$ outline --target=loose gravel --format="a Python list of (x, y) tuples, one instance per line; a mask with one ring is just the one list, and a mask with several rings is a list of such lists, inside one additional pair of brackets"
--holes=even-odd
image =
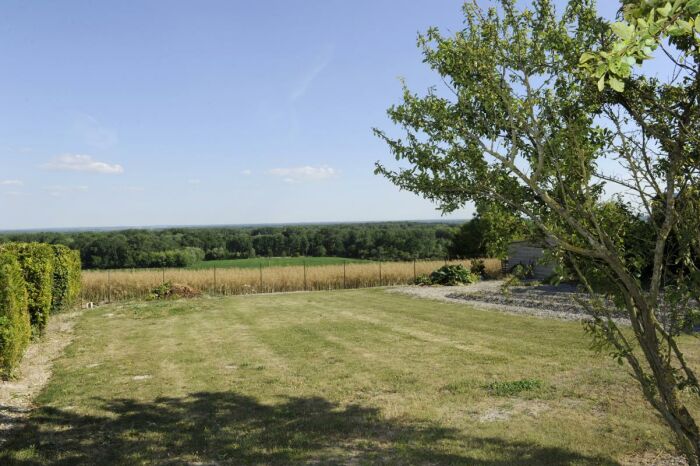
[[(387, 289), (391, 292), (405, 294), (417, 297), (455, 303), (472, 303), (483, 309), (489, 309), (514, 314), (524, 314), (544, 318), (550, 318), (573, 321), (582, 321), (589, 320), (590, 316), (584, 306), (576, 300), (582, 300), (586, 301), (589, 297), (577, 291), (576, 287), (569, 285), (559, 285), (517, 286), (509, 287), (508, 292), (504, 293), (502, 289), (503, 280), (492, 280), (479, 282), (471, 285), (447, 287), (437, 286), (404, 286)], [(618, 324), (629, 325), (629, 320), (619, 313), (613, 318)]]

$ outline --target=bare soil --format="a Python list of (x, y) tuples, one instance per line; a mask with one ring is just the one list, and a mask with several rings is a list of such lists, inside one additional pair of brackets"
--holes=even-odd
[(30, 344), (23, 358), (19, 368), (17, 378), (9, 381), (0, 381), (0, 446), (6, 441), (14, 428), (21, 428), (26, 418), (33, 408), (33, 399), (47, 383), (51, 376), (53, 361), (60, 356), (63, 350), (71, 341), (75, 324), (82, 311), (74, 311), (57, 314), (51, 318), (43, 335)]

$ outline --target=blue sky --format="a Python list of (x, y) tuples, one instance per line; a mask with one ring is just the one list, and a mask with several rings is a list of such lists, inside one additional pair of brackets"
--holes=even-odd
[[(461, 0), (397, 0), (153, 1), (46, 1), (4, 0), (0, 9), (0, 229), (132, 225), (263, 223), (416, 219), (440, 218), (435, 206), (409, 193), (403, 193), (372, 171), (375, 160), (391, 160), (385, 145), (371, 134), (372, 126), (391, 128), (385, 109), (400, 99), (399, 77), (404, 77), (412, 90), (421, 91), (440, 82), (423, 63), (415, 45), (416, 33), (434, 25), (445, 31), (461, 28)], [(472, 210), (467, 208), (449, 217), (469, 218)]]

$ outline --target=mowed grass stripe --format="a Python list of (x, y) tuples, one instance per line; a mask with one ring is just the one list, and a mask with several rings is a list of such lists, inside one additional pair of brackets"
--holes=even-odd
[[(645, 451), (670, 451), (670, 435), (642, 400), (627, 374), (608, 359), (593, 357), (580, 324), (508, 315), (460, 305), (414, 299), (377, 290), (348, 291), (209, 298), (167, 302), (123, 303), (85, 312), (77, 328), (75, 340), (57, 361), (53, 378), (38, 400), (39, 406), (27, 428), (0, 455), (0, 463), (142, 464), (198, 462), (224, 464), (356, 463), (361, 464), (614, 464), (620, 459)], [(513, 396), (495, 396), (484, 385), (493, 381), (506, 382), (537, 378), (542, 387)], [(696, 342), (682, 338), (683, 345), (690, 345), (691, 364), (698, 365)]]

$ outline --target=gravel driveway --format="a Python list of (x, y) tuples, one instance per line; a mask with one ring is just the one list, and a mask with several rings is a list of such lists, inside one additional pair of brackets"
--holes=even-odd
[[(585, 308), (576, 302), (576, 298), (586, 299), (586, 295), (578, 292), (575, 287), (568, 285), (513, 286), (509, 288), (509, 293), (502, 293), (503, 280), (491, 280), (476, 283), (471, 285), (446, 287), (440, 286), (405, 286), (390, 288), (386, 291), (404, 294), (420, 298), (431, 299), (461, 304), (470, 303), (481, 309), (490, 309), (515, 314), (525, 314), (545, 318), (552, 318), (573, 321), (587, 320), (589, 317)], [(629, 321), (620, 314), (614, 319), (618, 324), (629, 325)]]

